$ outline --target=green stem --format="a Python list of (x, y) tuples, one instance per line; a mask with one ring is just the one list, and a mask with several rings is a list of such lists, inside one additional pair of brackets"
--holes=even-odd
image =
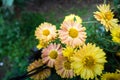
[(88, 21), (86, 22), (81, 22), (84, 23), (97, 23), (97, 21)]
[(108, 3), (106, 2), (108, 1), (104, 0), (104, 4)]
[(120, 64), (118, 60), (116, 59), (114, 54), (112, 52), (112, 56), (120, 68)]

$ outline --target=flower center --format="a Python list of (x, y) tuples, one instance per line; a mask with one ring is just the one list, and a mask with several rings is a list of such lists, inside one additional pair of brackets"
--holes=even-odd
[(69, 64), (72, 64), (68, 61), (64, 62), (64, 65), (65, 69), (70, 70), (71, 69), (71, 65)]
[(49, 53), (49, 55), (52, 59), (56, 59), (58, 55), (57, 51), (53, 50)]
[(72, 28), (69, 30), (69, 36), (73, 38), (76, 38), (78, 35), (78, 31), (76, 29)]
[(95, 61), (92, 56), (86, 56), (83, 60), (83, 62), (84, 66), (88, 67), (92, 67), (95, 63)]
[(43, 34), (44, 36), (48, 36), (50, 33), (51, 32), (47, 29), (45, 29), (44, 31), (43, 29)]
[(106, 12), (105, 14), (105, 18), (109, 20), (111, 20), (113, 18), (113, 14), (110, 12)]

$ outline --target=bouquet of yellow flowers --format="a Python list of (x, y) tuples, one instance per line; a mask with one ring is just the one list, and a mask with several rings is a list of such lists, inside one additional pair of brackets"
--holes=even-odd
[[(38, 55), (36, 60), (35, 60), (28, 66), (27, 71), (29, 72), (28, 74), (32, 79), (37, 80), (43, 80), (47, 78), (48, 78), (55, 73), (56, 74), (62, 79), (68, 79), (72, 80), (72, 79), (76, 80), (83, 79), (88, 79), (86, 80), (92, 79), (99, 80), (97, 79), (106, 80), (119, 80), (120, 78), (120, 62), (115, 58), (115, 62), (119, 64), (116, 67), (116, 71), (112, 72), (106, 72), (108, 71), (104, 69), (110, 66), (106, 63), (109, 63), (109, 57), (108, 53), (110, 53), (114, 56), (116, 52), (118, 56), (120, 59), (120, 25), (118, 24), (119, 20), (118, 19), (114, 17), (114, 14), (110, 8), (110, 4), (103, 4), (98, 6), (97, 7), (99, 11), (94, 12), (94, 16), (96, 20), (97, 21), (83, 22), (81, 18), (81, 17), (78, 16), (74, 14), (69, 14), (71, 15), (66, 16), (61, 25), (60, 28), (56, 28), (56, 26), (50, 23), (46, 22), (43, 23), (38, 26), (35, 31), (35, 36), (39, 43), (37, 46), (39, 57)], [(105, 45), (106, 44), (110, 42), (114, 49), (110, 50), (104, 46), (100, 46), (94, 42), (88, 39), (93, 37), (92, 36), (90, 37), (88, 32), (91, 27), (87, 28), (89, 27), (82, 25), (85, 23), (92, 23), (90, 22), (97, 24), (100, 22), (103, 26), (101, 27), (103, 32), (96, 34), (100, 35), (100, 34), (104, 35), (104, 33), (111, 37), (111, 41), (110, 39), (105, 39), (103, 36), (99, 37), (102, 44), (102, 41), (106, 40), (106, 41)], [(94, 32), (98, 32), (99, 27), (96, 31), (92, 31)], [(51, 80), (58, 80), (56, 79), (55, 78)], [(97, 36), (93, 38), (98, 38)]]
[[(105, 50), (96, 45), (95, 43), (87, 42), (87, 36), (86, 27), (84, 27), (82, 23), (84, 23), (80, 17), (74, 14), (69, 14), (71, 15), (66, 16), (64, 20), (59, 29), (56, 29), (56, 26), (51, 24), (52, 23), (45, 22), (39, 25), (40, 26), (36, 28), (35, 33), (36, 39), (40, 40), (39, 41), (39, 45), (38, 43), (37, 47), (39, 50), (42, 49), (41, 52), (40, 58), (37, 60), (36, 60), (29, 65), (27, 70), (30, 71), (36, 68), (40, 67), (44, 65), (43, 69), (31, 77), (33, 79), (37, 80), (41, 80), (47, 78), (51, 75), (52, 75), (51, 69), (54, 69), (56, 74), (57, 74), (62, 78), (73, 78), (77, 76), (80, 76), (80, 78), (89, 80), (90, 79), (96, 79), (100, 78), (103, 80), (108, 80), (113, 79), (117, 80), (120, 79), (120, 75), (119, 71), (118, 71), (114, 73), (105, 72), (104, 69), (104, 64), (108, 62), (106, 58), (107, 58)], [(120, 40), (120, 25), (118, 24), (119, 20), (116, 18), (114, 18), (114, 14), (110, 8), (110, 5), (104, 4), (97, 6), (97, 7), (99, 11), (94, 12), (94, 16), (96, 20), (100, 22), (104, 27), (107, 33), (109, 31), (112, 37), (113, 42), (116, 42), (119, 46)]]

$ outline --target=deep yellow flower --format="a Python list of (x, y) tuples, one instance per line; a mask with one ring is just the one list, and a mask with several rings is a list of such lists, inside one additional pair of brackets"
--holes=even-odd
[(78, 16), (74, 14), (69, 14), (71, 15), (66, 16), (64, 20), (64, 21), (68, 21), (68, 20), (72, 21), (76, 21), (77, 22), (82, 23), (82, 19)]
[(39, 40), (39, 44), (37, 46), (38, 49), (45, 48), (48, 44), (48, 42), (44, 42), (42, 39), (40, 42)]
[(35, 33), (36, 39), (41, 40), (43, 40), (45, 42), (49, 42), (55, 39), (57, 35), (56, 31), (57, 33), (56, 26), (46, 22), (42, 23), (41, 25), (38, 25), (40, 26), (36, 28)]
[[(50, 69), (48, 68), (45, 69), (41, 71), (36, 74), (35, 74), (32, 76), (31, 77), (32, 79), (37, 80), (44, 80), (44, 79), (49, 77), (51, 73)], [(40, 59), (38, 60), (36, 60), (28, 66), (27, 71), (30, 71), (41, 66), (43, 66), (42, 60)], [(33, 72), (34, 71), (30, 72), (33, 73)]]
[(101, 25), (102, 23), (105, 27), (106, 31), (111, 30), (113, 27), (118, 25), (117, 22), (118, 24), (118, 19), (113, 18), (114, 16), (113, 12), (110, 10), (110, 5), (108, 4), (109, 5), (103, 4), (104, 5), (100, 5), (96, 7), (100, 10), (95, 12), (94, 11), (94, 16), (97, 20), (101, 22)]
[(106, 73), (102, 75), (101, 80), (120, 80), (120, 73)]
[(74, 71), (76, 74), (81, 76), (81, 78), (86, 79), (90, 79), (90, 78), (92, 79), (96, 77), (96, 76), (101, 74), (103, 69), (104, 69), (104, 63), (107, 62), (106, 59), (104, 51), (98, 47), (96, 47), (96, 46), (89, 43), (87, 45), (83, 45), (83, 47), (79, 48), (81, 49), (77, 51), (71, 58), (72, 64), (71, 62), (71, 67)]
[(68, 47), (64, 48), (62, 52), (63, 52), (63, 56), (68, 58), (70, 61), (70, 57), (72, 57), (75, 52), (75, 49), (73, 47), (67, 46)]
[(112, 29), (111, 30), (112, 40), (115, 42), (120, 43), (120, 26), (117, 26)]

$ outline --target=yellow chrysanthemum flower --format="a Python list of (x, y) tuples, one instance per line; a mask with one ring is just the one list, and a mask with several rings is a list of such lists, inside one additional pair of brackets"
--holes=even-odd
[(102, 75), (101, 80), (120, 80), (120, 74), (118, 73), (106, 73)]
[(68, 47), (64, 48), (62, 52), (64, 57), (67, 57), (70, 61), (70, 57), (72, 57), (75, 52), (75, 49), (73, 47), (67, 46)]
[(44, 42), (43, 40), (40, 40), (38, 45), (37, 46), (38, 49), (45, 48), (48, 44), (48, 42)]
[(86, 79), (90, 79), (90, 78), (92, 79), (96, 77), (96, 76), (101, 74), (103, 69), (104, 69), (104, 63), (107, 62), (106, 59), (104, 51), (98, 47), (96, 47), (96, 46), (89, 43), (87, 45), (83, 45), (83, 47), (79, 48), (81, 49), (77, 51), (71, 58), (72, 64), (71, 62), (71, 67), (74, 71), (76, 74), (81, 76), (81, 78)]
[(110, 5), (108, 4), (109, 5), (105, 4), (104, 4), (97, 6), (97, 7), (100, 12), (107, 12), (112, 11), (110, 9)]
[(114, 42), (120, 43), (120, 26), (118, 26), (114, 27), (111, 31), (112, 39)]
[(36, 39), (41, 40), (43, 40), (45, 42), (49, 42), (55, 39), (57, 35), (56, 31), (57, 33), (56, 26), (46, 22), (42, 23), (41, 25), (38, 25), (40, 26), (36, 28), (35, 33)]
[(101, 22), (101, 25), (102, 23), (105, 27), (106, 31), (111, 30), (113, 27), (118, 25), (117, 22), (118, 24), (118, 19), (113, 18), (114, 16), (113, 12), (110, 10), (110, 5), (108, 4), (109, 5), (103, 4), (104, 5), (100, 5), (96, 7), (100, 10), (95, 12), (94, 11), (94, 16), (97, 20)]
[(72, 21), (76, 21), (77, 22), (82, 23), (82, 19), (78, 16), (74, 14), (69, 14), (71, 15), (66, 16), (64, 20), (64, 21), (68, 21), (68, 20)]
[[(44, 79), (49, 77), (51, 73), (50, 69), (49, 68), (45, 68), (47, 69), (44, 69), (36, 74), (35, 74), (32, 76), (31, 77), (32, 79), (37, 80), (44, 80)], [(38, 60), (36, 60), (28, 66), (27, 71), (30, 71), (41, 66), (43, 66), (42, 60), (40, 59)], [(33, 71), (31, 72), (30, 73), (30, 74), (34, 72)]]

